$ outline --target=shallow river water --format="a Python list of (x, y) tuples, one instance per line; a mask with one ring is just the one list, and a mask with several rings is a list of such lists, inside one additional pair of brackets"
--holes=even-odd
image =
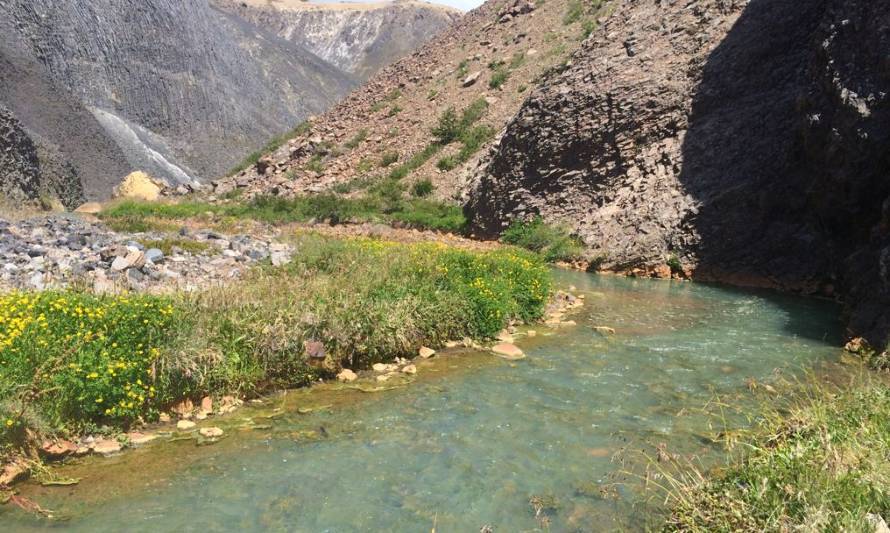
[[(663, 282), (557, 272), (559, 282), (586, 295), (586, 306), (573, 318), (578, 326), (518, 341), (529, 357), (515, 363), (476, 353), (451, 354), (423, 363), (414, 384), (372, 394), (334, 386), (276, 396), (258, 408), (246, 408), (217, 423), (226, 429), (227, 437), (213, 446), (198, 446), (191, 440), (162, 443), (108, 459), (92, 458), (62, 469), (62, 474), (81, 478), (80, 485), (65, 487), (24, 486), (21, 492), (65, 519), (49, 522), (6, 507), (0, 508), (0, 530), (33, 531), (49, 528), (78, 531), (397, 531), (476, 532), (488, 524), (496, 531), (605, 531), (642, 528), (651, 517), (637, 477), (646, 463), (639, 454), (663, 446), (668, 452), (702, 456), (705, 462), (720, 460), (720, 448), (706, 438), (745, 422), (742, 416), (715, 417), (717, 398), (736, 407), (753, 401), (749, 380), (765, 383), (828, 365), (839, 358), (838, 308), (827, 302), (689, 283)], [(591, 328), (600, 325), (614, 327), (617, 334), (605, 337)], [(536, 517), (532, 499), (546, 507)]]

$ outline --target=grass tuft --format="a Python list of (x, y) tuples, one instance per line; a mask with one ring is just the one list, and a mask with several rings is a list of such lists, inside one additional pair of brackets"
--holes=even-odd
[(564, 261), (571, 261), (580, 259), (583, 251), (583, 244), (566, 229), (546, 224), (540, 216), (528, 221), (516, 220), (501, 234), (501, 242), (521, 247), (541, 254), (547, 262)]

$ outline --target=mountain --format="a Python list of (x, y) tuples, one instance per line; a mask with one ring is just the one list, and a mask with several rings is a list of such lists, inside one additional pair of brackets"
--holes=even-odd
[[(122, 0), (0, 0), (0, 131), (12, 132), (1, 136), (4, 152), (21, 151), (6, 157), (31, 163), (3, 167), (0, 184), (11, 199), (32, 197), (36, 189), (58, 196), (70, 207), (85, 199), (108, 198), (114, 185), (133, 170), (142, 170), (173, 183), (190, 183), (219, 176), (268, 139), (289, 130), (307, 117), (324, 111), (357, 84), (358, 78), (312, 52), (296, 41), (287, 40), (205, 0), (148, 0), (135, 3)], [(424, 31), (431, 35), (451, 19), (430, 20)], [(399, 53), (394, 48), (383, 53)]]
[(310, 51), (323, 59), (363, 81), (394, 60), (410, 53), (433, 35), (459, 18), (461, 12), (444, 6), (407, 0), (379, 3), (363, 3), (318, 4), (299, 0), (213, 0), (215, 5)]
[[(890, 63), (890, 13), (885, 2), (823, 0), (697, 0), (690, 2), (627, 0), (586, 3), (550, 0), (542, 3), (487, 2), (413, 54), (388, 67), (312, 123), (312, 127), (237, 176), (215, 184), (218, 191), (240, 188), (247, 194), (295, 195), (322, 191), (359, 196), (365, 188), (397, 183), (404, 187), (430, 180), (436, 197), (463, 204), (475, 236), (494, 239), (514, 220), (541, 216), (545, 221), (570, 228), (586, 244), (593, 267), (643, 276), (682, 277), (775, 288), (844, 300), (850, 336), (863, 335), (875, 346), (885, 346), (890, 328)], [(450, 107), (459, 115), (476, 104), (472, 138), (443, 142), (432, 133)]]

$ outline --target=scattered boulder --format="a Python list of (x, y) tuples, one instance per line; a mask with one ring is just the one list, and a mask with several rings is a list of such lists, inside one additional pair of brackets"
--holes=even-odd
[(462, 87), (469, 87), (475, 84), (482, 75), (482, 71), (476, 71), (465, 78), (462, 83)]
[(417, 373), (417, 369), (415, 365), (413, 364), (409, 364), (401, 369), (401, 372), (406, 374), (413, 375)]
[(428, 347), (424, 346), (423, 346), (418, 350), (418, 355), (422, 358), (427, 359), (431, 357), (436, 354), (436, 351)]
[(517, 360), (526, 357), (523, 351), (513, 344), (509, 343), (501, 343), (493, 346), (491, 350), (494, 354), (505, 359), (512, 360)]
[(216, 438), (220, 437), (224, 434), (223, 430), (217, 427), (205, 427), (200, 429), (199, 430), (199, 434), (206, 438)]
[(154, 201), (159, 198), (166, 184), (153, 178), (144, 172), (136, 171), (128, 175), (124, 179), (113, 191), (113, 197), (118, 198), (123, 198), (136, 199), (148, 201)]
[(338, 381), (345, 382), (352, 382), (358, 379), (358, 375), (353, 371), (349, 369), (343, 369), (337, 376)]
[(190, 420), (179, 420), (176, 426), (178, 430), (182, 430), (185, 431), (193, 429), (196, 427), (196, 423)]

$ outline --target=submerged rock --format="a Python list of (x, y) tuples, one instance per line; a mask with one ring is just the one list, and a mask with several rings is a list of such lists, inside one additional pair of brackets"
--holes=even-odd
[(176, 427), (180, 430), (189, 430), (194, 429), (196, 425), (195, 422), (188, 420), (180, 420), (179, 422), (178, 420)]
[(345, 382), (350, 382), (354, 381), (359, 378), (356, 373), (349, 369), (343, 369), (337, 376), (338, 381)]
[(220, 437), (224, 434), (223, 430), (217, 427), (206, 427), (200, 429), (199, 432), (200, 435), (206, 438), (216, 438)]
[(517, 360), (526, 357), (523, 351), (513, 344), (509, 343), (501, 343), (494, 345), (491, 349), (492, 352), (499, 357), (510, 360)]

